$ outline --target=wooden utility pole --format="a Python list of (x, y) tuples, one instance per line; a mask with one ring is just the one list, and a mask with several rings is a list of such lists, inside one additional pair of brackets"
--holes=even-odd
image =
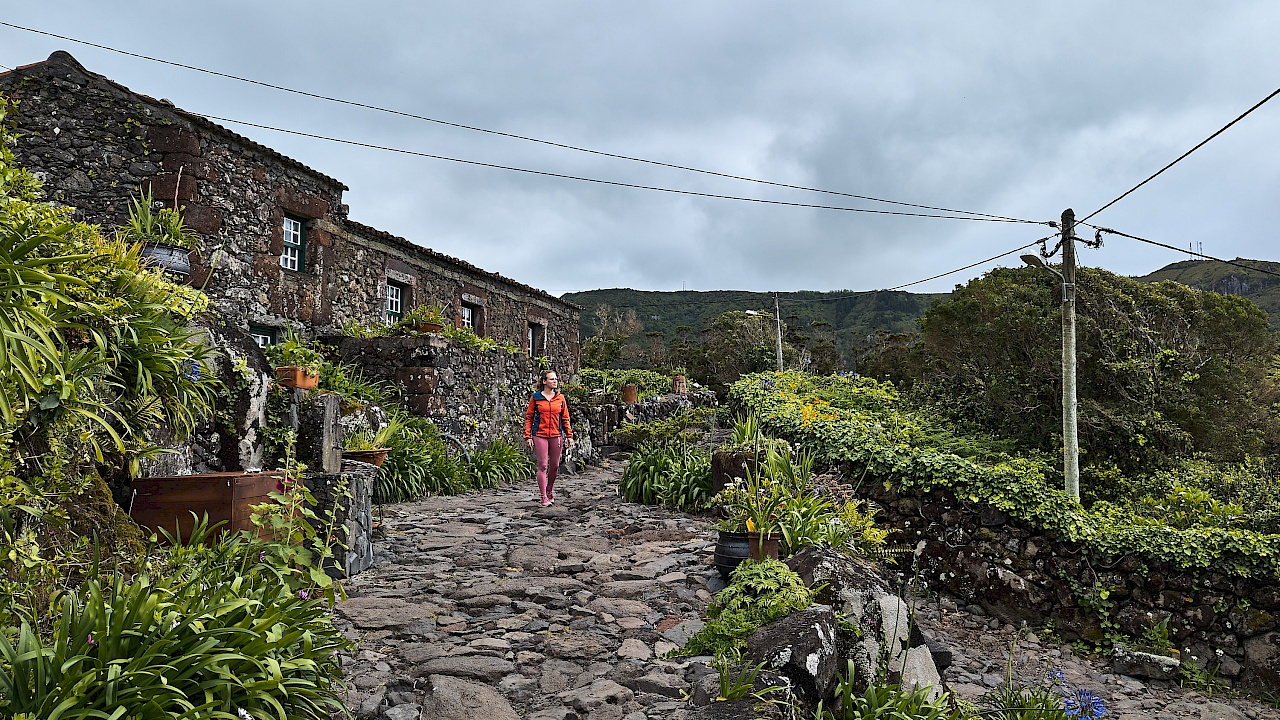
[(780, 314), (778, 294), (774, 292), (775, 308), (776, 338), (776, 351), (777, 369), (781, 373), (784, 369), (783, 361), (782, 338), (782, 326)]
[(1075, 309), (1076, 263), (1074, 240), (1075, 215), (1072, 209), (1068, 208), (1061, 215), (1061, 245), (1063, 253), (1062, 278), (1062, 335), (1064, 478), (1065, 492), (1078, 501), (1080, 496), (1079, 483), (1079, 457), (1077, 425)]

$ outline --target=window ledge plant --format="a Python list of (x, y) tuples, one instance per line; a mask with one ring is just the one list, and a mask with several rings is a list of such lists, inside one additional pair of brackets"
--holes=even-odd
[(400, 332), (409, 331), (423, 333), (431, 333), (438, 332), (451, 323), (445, 318), (443, 306), (436, 304), (424, 304), (414, 307), (407, 312), (396, 322), (396, 330)]

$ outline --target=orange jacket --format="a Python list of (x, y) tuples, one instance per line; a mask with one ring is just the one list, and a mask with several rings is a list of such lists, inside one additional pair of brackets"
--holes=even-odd
[(531, 396), (526, 412), (524, 435), (526, 439), (533, 437), (557, 437), (564, 435), (571, 439), (573, 436), (567, 404), (562, 393), (558, 393), (550, 400), (539, 390)]

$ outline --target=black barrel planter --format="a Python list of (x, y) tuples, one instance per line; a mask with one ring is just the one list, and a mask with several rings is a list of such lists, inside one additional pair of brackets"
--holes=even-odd
[(749, 541), (747, 532), (719, 531), (719, 536), (714, 552), (714, 564), (722, 577), (727, 583), (732, 572), (749, 554)]

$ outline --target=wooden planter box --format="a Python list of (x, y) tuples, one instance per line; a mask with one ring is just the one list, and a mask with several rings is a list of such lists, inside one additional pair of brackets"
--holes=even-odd
[(252, 506), (273, 502), (268, 493), (282, 489), (284, 471), (269, 471), (257, 473), (235, 471), (203, 474), (135, 479), (130, 486), (134, 494), (129, 514), (139, 525), (158, 533), (162, 527), (171, 534), (177, 526), (183, 538), (189, 537), (196, 518), (208, 514), (210, 526), (220, 521), (225, 523), (215, 531), (215, 537), (225, 531), (255, 530), (251, 518)]

